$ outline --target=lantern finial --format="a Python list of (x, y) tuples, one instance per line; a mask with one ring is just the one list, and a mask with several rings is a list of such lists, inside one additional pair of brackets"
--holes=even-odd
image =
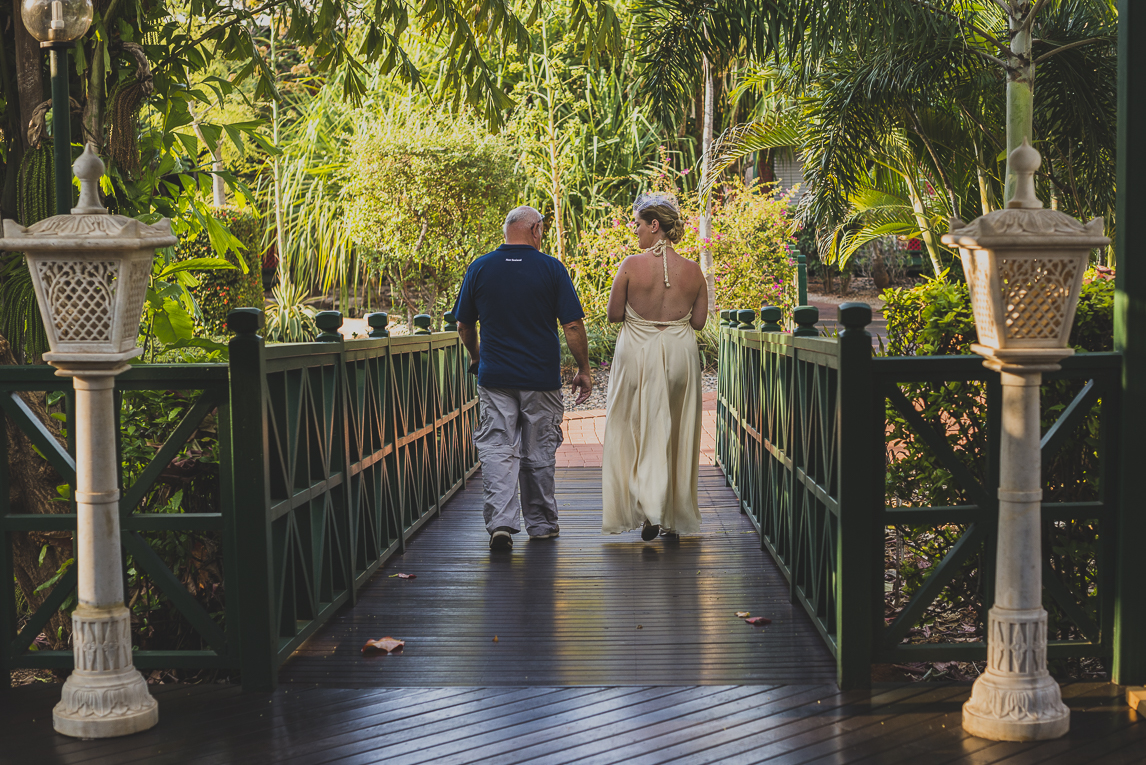
[(74, 215), (109, 214), (100, 201), (98, 186), (105, 169), (104, 163), (95, 152), (93, 144), (88, 141), (83, 152), (73, 165), (73, 172), (80, 181), (81, 188), (78, 203), (70, 212)]
[(1043, 205), (1036, 195), (1034, 183), (1034, 174), (1041, 165), (1041, 156), (1038, 151), (1031, 146), (1025, 137), (1023, 143), (1008, 155), (1008, 164), (1016, 176), (1016, 189), (1014, 197), (1007, 204), (1007, 208), (1034, 209), (1042, 209)]

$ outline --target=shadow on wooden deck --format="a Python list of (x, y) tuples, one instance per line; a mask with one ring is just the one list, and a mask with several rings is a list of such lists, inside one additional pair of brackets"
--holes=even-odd
[[(561, 533), (558, 539), (530, 541), (523, 532), (516, 535), (513, 553), (490, 553), (483, 523), (480, 472), (446, 505), (440, 518), (429, 524), (360, 593), (357, 605), (344, 609), (297, 652), (280, 673), (283, 683), (349, 687), (469, 685), (680, 685), (832, 682), (835, 676), (835, 662), (801, 607), (789, 603), (788, 585), (769, 557), (717, 468), (701, 467), (700, 501), (703, 515), (702, 533), (675, 541), (642, 542), (638, 533), (601, 535), (600, 468), (561, 468), (556, 476)], [(363, 658), (360, 651), (366, 640), (385, 636), (407, 640), (403, 653)], [(773, 619), (768, 627), (753, 627), (735, 616), (739, 610)], [(398, 572), (417, 575), (412, 581), (391, 577)]]
[(487, 687), (350, 689), (286, 687), (272, 694), (242, 694), (236, 686), (159, 686), (154, 689), (161, 708), (158, 728), (128, 737), (102, 741), (76, 741), (52, 732), (50, 711), (58, 696), (58, 685), (15, 688), (7, 705), (0, 694), (0, 762), (15, 765), (230, 765), (352, 763), (399, 765), (462, 763), (564, 763), (648, 765), (672, 762), (688, 765), (750, 763), (824, 763), (1026, 765), (1033, 763), (1106, 765), (1143, 763), (1146, 727), (1122, 702), (1115, 687), (1104, 684), (1065, 685), (1064, 698), (1072, 709), (1072, 731), (1059, 741), (1017, 744), (992, 742), (967, 736), (960, 726), (960, 706), (970, 693), (969, 685), (918, 685), (845, 693), (826, 685), (642, 687)]

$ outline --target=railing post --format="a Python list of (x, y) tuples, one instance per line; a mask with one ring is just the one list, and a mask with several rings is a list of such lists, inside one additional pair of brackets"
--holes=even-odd
[(332, 465), (332, 471), (341, 472), (343, 477), (341, 494), (344, 524), (341, 530), (345, 544), (343, 575), (347, 584), (349, 598), (351, 605), (357, 604), (357, 590), (354, 563), (355, 552), (357, 545), (355, 520), (352, 516), (352, 497), (353, 487), (350, 475), (351, 462), (349, 441), (351, 428), (349, 412), (349, 389), (346, 383), (347, 361), (345, 354), (345, 338), (339, 331), (344, 322), (342, 312), (335, 310), (317, 312), (314, 325), (320, 330), (315, 342), (338, 343), (339, 357), (335, 370), (335, 410), (332, 416), (335, 427), (334, 448), (340, 451), (341, 465)]
[(343, 317), (340, 311), (334, 310), (318, 312), (315, 316), (314, 322), (319, 331), (319, 335), (315, 338), (316, 342), (343, 342), (343, 337), (338, 331), (343, 323)]
[(837, 415), (839, 424), (838, 484), (839, 516), (836, 544), (836, 630), (838, 683), (842, 689), (867, 688), (870, 681), (876, 607), (882, 623), (882, 587), (875, 587), (875, 572), (882, 581), (882, 566), (877, 564), (877, 556), (882, 556), (882, 533), (875, 521), (883, 501), (883, 487), (873, 485), (872, 476), (880, 475), (872, 461), (883, 457), (882, 434), (874, 427), (874, 406), (870, 334), (865, 328), (871, 321), (871, 308), (865, 303), (848, 302), (839, 307), (838, 321), (842, 326), (838, 341)]
[(801, 251), (797, 251), (796, 260), (798, 294), (797, 295), (797, 305), (804, 306), (808, 304), (807, 291), (807, 259), (805, 254)]
[(385, 311), (366, 314), (367, 323), (370, 328), (369, 337), (374, 338), (382, 338), (389, 337), (391, 332), (387, 329), (388, 315)]
[(806, 305), (800, 305), (793, 311), (793, 319), (796, 326), (792, 334), (796, 337), (819, 337), (819, 332), (816, 325), (819, 320), (819, 312), (818, 307)]
[[(1141, 248), (1146, 222), (1139, 212), (1146, 203), (1146, 143), (1140, 138), (1146, 126), (1146, 77), (1143, 73), (1146, 50), (1138, 41), (1146, 30), (1146, 8), (1139, 2), (1120, 0), (1118, 22), (1118, 73), (1117, 172), (1116, 214), (1119, 227), (1116, 239), (1116, 292), (1114, 300), (1114, 345), (1123, 355), (1122, 378), (1122, 423), (1120, 454), (1111, 457), (1121, 460), (1118, 509), (1118, 557), (1113, 644), (1112, 681), (1118, 684), (1140, 686), (1146, 682), (1146, 595), (1138, 559), (1146, 543), (1146, 512), (1141, 508), (1139, 474), (1146, 455), (1146, 444), (1140, 436), (1146, 421), (1146, 298), (1146, 266), (1135, 252)], [(1146, 697), (1146, 688), (1140, 688), (1131, 703)], [(1138, 704), (1140, 714), (1146, 707)]]
[(274, 601), (269, 485), (269, 431), (264, 394), (266, 370), (264, 341), (258, 332), (263, 326), (263, 312), (255, 308), (237, 308), (228, 313), (228, 330), (235, 333), (229, 344), (229, 383), (231, 426), (231, 452), (233, 463), (234, 528), (239, 550), (236, 593), (238, 598), (241, 681), (244, 691), (271, 691), (277, 684), (277, 629)]
[(775, 306), (765, 305), (761, 307), (760, 318), (762, 322), (761, 331), (766, 332), (781, 332), (782, 328), (780, 324), (782, 317), (782, 312), (780, 308)]

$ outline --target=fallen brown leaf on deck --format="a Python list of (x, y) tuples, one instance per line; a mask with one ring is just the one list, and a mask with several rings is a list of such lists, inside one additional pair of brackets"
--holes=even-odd
[(745, 618), (746, 622), (752, 625), (766, 625), (771, 623), (771, 619), (760, 616), (755, 617)]
[(396, 577), (402, 579), (416, 579), (416, 574), (397, 573), (389, 576), (394, 579)]
[(400, 650), (405, 646), (405, 640), (397, 640), (390, 637), (385, 637), (380, 639), (368, 640), (362, 649), (362, 653), (368, 653), (374, 651), (380, 651), (389, 653)]
[(492, 642), (496, 643), (499, 642), (499, 639), (497, 635), (495, 635), (492, 640)]
[(750, 612), (746, 611), (739, 611), (735, 613), (738, 618), (746, 618), (750, 616)]

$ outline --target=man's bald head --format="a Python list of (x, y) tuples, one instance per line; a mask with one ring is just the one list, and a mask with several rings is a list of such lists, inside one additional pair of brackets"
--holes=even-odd
[(541, 225), (543, 218), (540, 212), (529, 206), (520, 206), (510, 211), (503, 225), (503, 233), (507, 244), (524, 244), (539, 248), (541, 237)]

